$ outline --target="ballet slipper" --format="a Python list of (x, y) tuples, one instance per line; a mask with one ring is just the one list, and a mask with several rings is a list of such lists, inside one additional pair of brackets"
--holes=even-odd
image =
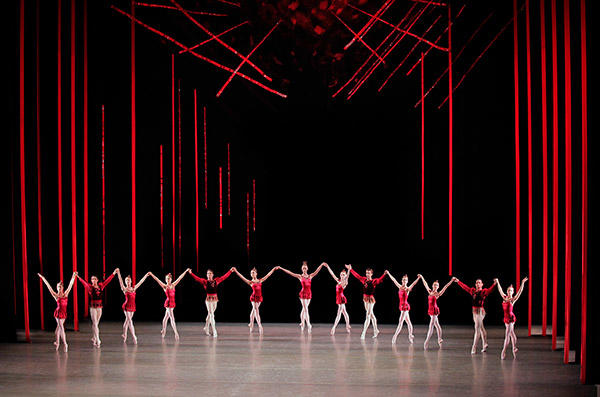
[(360, 339), (363, 339), (364, 341), (365, 337), (365, 333), (363, 332), (361, 335)]
[(505, 360), (506, 356), (506, 354), (504, 350), (501, 352), (501, 359), (504, 360)]
[(409, 335), (409, 343), (413, 344), (414, 340), (414, 335)]
[(138, 341), (137, 336), (133, 336), (133, 340), (135, 345), (137, 345)]
[(68, 344), (65, 343), (64, 346), (64, 352), (68, 352)]
[(474, 355), (476, 354), (476, 346), (473, 346), (471, 350), (471, 354)]
[(335, 333), (335, 328), (332, 328), (330, 331), (330, 335), (333, 336)]
[(262, 335), (263, 335), (263, 329), (262, 325), (259, 325), (259, 334)]
[(488, 345), (489, 344), (485, 343), (482, 348), (481, 351), (483, 353), (487, 351)]
[(375, 329), (374, 332), (372, 339), (373, 337), (374, 339), (377, 338), (378, 334), (379, 334), (379, 330), (377, 329)]

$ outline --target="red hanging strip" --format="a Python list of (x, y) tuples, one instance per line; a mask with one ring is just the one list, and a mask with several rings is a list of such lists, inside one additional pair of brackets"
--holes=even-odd
[(198, 135), (197, 104), (197, 92), (194, 88), (194, 143), (195, 155), (194, 159), (195, 175), (195, 220), (196, 252), (196, 270), (199, 271), (199, 198), (198, 167)]
[[(36, 0), (36, 31), (35, 33), (36, 51), (36, 131), (37, 183), (37, 200), (38, 230), (38, 252), (39, 270), (40, 274), (44, 274), (43, 267), (42, 223), (41, 204), (41, 156), (40, 133), (40, 59), (39, 55), (40, 41), (39, 35), (40, 29), (40, 0)], [(43, 295), (43, 281), (39, 279), (40, 318), (40, 329), (45, 330)], [(87, 299), (86, 306), (87, 308)]]
[[(72, 264), (73, 272), (77, 272), (77, 235), (76, 202), (76, 135), (75, 114), (76, 110), (75, 75), (76, 56), (75, 39), (76, 30), (75, 5), (75, 0), (71, 0), (70, 39), (70, 93), (71, 97), (70, 104), (70, 118), (71, 140), (70, 144), (71, 152), (71, 221), (72, 243)], [(73, 286), (74, 330), (79, 331), (78, 305), (77, 282)]]
[[(131, 209), (132, 217), (131, 221), (132, 225), (132, 280), (135, 285), (136, 279), (137, 238), (136, 235), (136, 93), (135, 52), (135, 23), (132, 19), (130, 28), (131, 30), (131, 187), (132, 191), (131, 202)], [(135, 18), (135, 4), (133, 0), (131, 3), (131, 13)]]
[(572, 119), (571, 108), (571, 75), (570, 26), (570, 0), (564, 0), (564, 52), (565, 94), (565, 324), (564, 347), (564, 363), (569, 363), (569, 357), (571, 330), (570, 319), (571, 321), (571, 305), (572, 241), (572, 160), (571, 149), (572, 139), (571, 123)]
[(542, 95), (542, 122), (543, 182), (543, 243), (542, 264), (543, 268), (542, 285), (542, 336), (546, 336), (547, 332), (547, 317), (548, 295), (547, 287), (548, 275), (548, 170), (547, 131), (548, 133), (547, 118), (547, 82), (546, 70), (547, 66), (546, 49), (545, 4), (545, 0), (540, 0), (540, 25), (541, 47), (541, 75), (542, 85), (541, 89)]

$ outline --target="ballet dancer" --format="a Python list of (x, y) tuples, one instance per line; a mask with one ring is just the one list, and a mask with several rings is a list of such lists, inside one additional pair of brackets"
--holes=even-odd
[(99, 282), (97, 277), (93, 275), (90, 278), (90, 283), (86, 282), (84, 279), (77, 275), (77, 277), (84, 287), (89, 297), (89, 312), (92, 325), (92, 330), (93, 336), (91, 340), (94, 346), (99, 348), (101, 344), (99, 333), (99, 324), (102, 314), (104, 295), (104, 290), (114, 277), (118, 270), (118, 268), (112, 272), (108, 278), (101, 282)]
[(134, 341), (134, 344), (137, 344), (137, 339), (133, 322), (133, 316), (136, 310), (136, 305), (135, 301), (136, 295), (136, 291), (143, 283), (150, 274), (149, 272), (144, 275), (135, 286), (133, 286), (132, 279), (129, 275), (125, 277), (125, 281), (124, 283), (118, 268), (116, 271), (121, 289), (125, 296), (125, 301), (122, 306), (125, 317), (123, 328), (123, 335), (122, 333), (123, 342), (125, 343), (127, 339), (127, 332), (130, 331)]
[(164, 304), (165, 310), (165, 314), (162, 323), (161, 335), (164, 340), (166, 333), (167, 323), (169, 320), (175, 336), (175, 340), (179, 342), (179, 337), (174, 316), (175, 300), (175, 288), (187, 273), (191, 272), (191, 268), (187, 268), (174, 282), (171, 273), (168, 273), (165, 277), (165, 283), (164, 283), (150, 271), (149, 274), (159, 285), (164, 291), (167, 298)]
[(372, 268), (367, 268), (364, 277), (359, 275), (352, 267), (351, 265), (345, 265), (345, 266), (355, 278), (359, 280), (363, 285), (363, 300), (366, 313), (365, 321), (361, 337), (361, 339), (365, 339), (366, 333), (370, 323), (373, 323), (373, 338), (377, 337), (379, 333), (377, 322), (374, 312), (375, 299), (374, 294), (376, 286), (380, 284), (388, 273), (384, 271), (383, 275), (375, 279), (372, 278), (373, 272)]
[(56, 287), (56, 293), (52, 288), (46, 278), (39, 273), (37, 273), (47, 287), (48, 290), (57, 303), (57, 307), (54, 312), (54, 317), (57, 323), (57, 326), (55, 332), (56, 338), (54, 344), (58, 352), (61, 338), (63, 343), (65, 352), (68, 352), (68, 345), (66, 340), (66, 336), (64, 328), (64, 323), (67, 316), (68, 297), (74, 284), (75, 280), (77, 276), (77, 272), (74, 272), (66, 290), (64, 290), (64, 286), (62, 281), (59, 282)]
[(293, 277), (297, 278), (300, 282), (302, 287), (299, 296), (302, 307), (300, 315), (300, 326), (302, 331), (304, 331), (306, 325), (309, 335), (312, 331), (312, 325), (310, 322), (309, 307), (312, 296), (311, 285), (312, 278), (316, 276), (324, 265), (323, 263), (312, 273), (308, 274), (308, 266), (307, 261), (303, 261), (301, 268), (302, 274), (296, 274), (284, 268), (280, 267), (278, 268)]
[(437, 332), (439, 348), (441, 348), (443, 340), (442, 337), (442, 331), (438, 317), (440, 313), (437, 301), (451, 284), (457, 280), (454, 276), (439, 292), (439, 284), (438, 280), (434, 280), (431, 289), (423, 276), (419, 274), (418, 276), (421, 280), (428, 293), (428, 314), (430, 317), (430, 321), (427, 335), (424, 344), (424, 350), (428, 350), (428, 342), (433, 333), (433, 329), (435, 328)]
[(252, 293), (250, 296), (250, 301), (252, 308), (250, 314), (250, 321), (248, 325), (251, 333), (253, 330), (254, 321), (256, 321), (259, 330), (259, 334), (263, 335), (263, 330), (259, 310), (260, 305), (263, 300), (262, 293), (262, 283), (268, 279), (279, 267), (275, 266), (263, 277), (260, 279), (257, 278), (257, 269), (253, 268), (250, 272), (251, 278), (250, 280), (246, 279), (241, 273), (234, 268), (234, 271), (239, 278), (252, 288)]
[(217, 288), (218, 285), (229, 277), (236, 269), (233, 266), (229, 271), (222, 276), (214, 278), (214, 274), (211, 269), (207, 269), (207, 279), (196, 276), (190, 269), (189, 273), (194, 280), (202, 284), (206, 292), (206, 297), (205, 302), (207, 309), (207, 313), (206, 322), (204, 328), (206, 335), (210, 335), (210, 330), (212, 326), (212, 333), (215, 338), (218, 336), (216, 328), (215, 317), (215, 313), (218, 301)]
[(334, 335), (337, 326), (343, 314), (346, 324), (346, 330), (349, 334), (351, 329), (349, 317), (346, 308), (347, 299), (344, 294), (344, 290), (348, 284), (348, 274), (345, 270), (341, 270), (339, 279), (331, 269), (327, 263), (325, 266), (333, 278), (336, 282), (336, 303), (338, 306), (337, 314), (332, 328), (330, 332), (331, 335)]
[(408, 275), (403, 275), (401, 284), (386, 270), (385, 272), (398, 288), (400, 316), (398, 325), (392, 339), (392, 344), (396, 344), (397, 337), (401, 332), (404, 322), (406, 322), (408, 330), (408, 335), (409, 343), (413, 343), (414, 339), (413, 328), (409, 315), (410, 307), (409, 303), (407, 302), (408, 296), (414, 286), (416, 285), (420, 278), (418, 277), (414, 280), (412, 284), (408, 285)]
[(471, 354), (476, 354), (477, 342), (480, 336), (482, 343), (482, 348), (481, 352), (486, 352), (488, 347), (487, 340), (487, 333), (483, 323), (486, 313), (484, 307), (485, 299), (495, 287), (496, 281), (488, 288), (484, 289), (482, 279), (477, 279), (475, 283), (475, 287), (470, 287), (463, 283), (457, 278), (456, 281), (461, 288), (472, 296), (472, 309), (474, 325), (475, 330)]
[(514, 291), (512, 284), (507, 288), (507, 294), (504, 293), (498, 279), (494, 279), (494, 281), (497, 285), (499, 292), (503, 299), (502, 305), (504, 314), (504, 321), (506, 330), (503, 348), (501, 354), (501, 359), (504, 360), (506, 356), (506, 349), (509, 343), (512, 342), (513, 357), (516, 358), (516, 354), (518, 350), (516, 346), (517, 338), (514, 330), (514, 326), (516, 321), (516, 317), (513, 312), (513, 305), (519, 298), (524, 290), (525, 284), (528, 280), (526, 276), (522, 281), (518, 292), (513, 297)]

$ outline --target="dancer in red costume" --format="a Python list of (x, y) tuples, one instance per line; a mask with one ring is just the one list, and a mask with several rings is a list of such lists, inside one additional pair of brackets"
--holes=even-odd
[(349, 317), (346, 308), (347, 299), (344, 294), (344, 290), (348, 284), (348, 274), (345, 270), (341, 270), (339, 279), (331, 269), (328, 264), (324, 264), (332, 277), (336, 282), (336, 303), (338, 306), (337, 314), (334, 323), (330, 332), (331, 335), (334, 335), (337, 326), (343, 314), (346, 324), (347, 333), (350, 333), (350, 329), (351, 329)]
[(364, 277), (359, 275), (356, 271), (353, 270), (351, 265), (344, 265), (351, 273), (351, 274), (363, 284), (363, 300), (366, 313), (365, 321), (361, 337), (361, 339), (365, 339), (367, 329), (372, 322), (373, 326), (373, 338), (377, 337), (379, 333), (377, 322), (374, 312), (375, 299), (374, 294), (376, 286), (380, 284), (387, 274), (387, 270), (380, 278), (372, 279), (373, 271), (371, 268), (367, 268)]
[(256, 321), (259, 330), (259, 334), (263, 335), (263, 329), (259, 312), (259, 308), (263, 300), (262, 291), (262, 283), (268, 279), (279, 267), (277, 266), (271, 269), (265, 276), (260, 279), (257, 278), (257, 269), (253, 268), (250, 272), (251, 279), (249, 280), (242, 275), (234, 267), (234, 271), (239, 278), (252, 288), (252, 293), (250, 296), (250, 301), (252, 308), (250, 314), (250, 321), (248, 325), (251, 333), (253, 331), (254, 321)]
[(315, 272), (308, 274), (308, 268), (307, 261), (303, 261), (301, 269), (303, 273), (297, 274), (279, 266), (279, 269), (296, 278), (300, 281), (302, 287), (299, 296), (302, 307), (300, 315), (300, 325), (302, 332), (307, 327), (309, 334), (312, 330), (312, 326), (310, 322), (309, 309), (310, 302), (312, 298), (311, 285), (312, 278), (316, 276), (324, 265), (324, 262), (319, 266)]
[(196, 276), (191, 270), (189, 272), (193, 279), (202, 284), (206, 292), (206, 297), (205, 302), (208, 314), (207, 313), (206, 322), (204, 328), (206, 335), (210, 335), (210, 329), (212, 328), (213, 338), (218, 336), (216, 328), (215, 317), (215, 313), (218, 301), (217, 286), (231, 275), (231, 273), (235, 271), (235, 267), (232, 267), (229, 271), (222, 276), (214, 278), (214, 272), (210, 269), (207, 270), (207, 279)]
[(398, 325), (392, 339), (392, 344), (395, 344), (398, 336), (402, 329), (404, 322), (406, 322), (408, 330), (408, 338), (410, 343), (412, 344), (414, 340), (413, 327), (409, 316), (410, 306), (408, 302), (407, 303), (408, 296), (414, 286), (415, 286), (421, 277), (417, 277), (412, 284), (408, 285), (408, 277), (406, 274), (402, 277), (402, 281), (401, 285), (386, 269), (386, 272), (390, 278), (398, 288), (400, 316)]
[(92, 324), (92, 330), (93, 334), (92, 341), (94, 346), (100, 347), (101, 343), (99, 332), (99, 322), (102, 315), (104, 295), (104, 290), (114, 277), (118, 270), (118, 268), (112, 272), (108, 278), (101, 282), (99, 282), (97, 277), (93, 275), (90, 278), (90, 283), (86, 282), (84, 279), (77, 275), (77, 277), (84, 287), (89, 297), (89, 311)]
[(174, 316), (175, 300), (175, 288), (187, 273), (191, 272), (191, 269), (187, 268), (173, 283), (171, 273), (168, 273), (165, 277), (165, 284), (150, 271), (149, 274), (159, 285), (164, 291), (167, 298), (164, 304), (165, 310), (165, 315), (162, 322), (161, 336), (164, 338), (166, 334), (167, 323), (170, 319), (170, 323), (175, 335), (175, 340), (179, 342), (179, 335), (177, 330)]
[(78, 273), (74, 272), (66, 290), (64, 290), (64, 286), (62, 280), (57, 284), (56, 293), (46, 279), (46, 278), (39, 273), (38, 274), (57, 303), (57, 307), (54, 312), (54, 316), (57, 323), (55, 334), (56, 338), (54, 344), (58, 352), (61, 338), (63, 343), (65, 352), (68, 352), (68, 345), (66, 340), (66, 336), (64, 328), (64, 323), (67, 316), (68, 297), (70, 293)]
[(122, 279), (119, 269), (116, 269), (121, 289), (125, 296), (125, 301), (122, 306), (123, 311), (125, 316), (125, 320), (123, 326), (123, 335), (122, 333), (123, 342), (126, 342), (127, 338), (127, 332), (130, 331), (134, 341), (134, 344), (137, 344), (137, 339), (133, 322), (133, 316), (136, 310), (135, 298), (137, 289), (140, 287), (150, 274), (149, 272), (145, 274), (135, 286), (132, 285), (132, 280), (130, 276), (126, 276), (125, 280)]
[(484, 307), (485, 298), (488, 296), (495, 286), (496, 282), (488, 288), (484, 289), (482, 279), (477, 279), (474, 287), (470, 287), (460, 281), (461, 280), (456, 279), (459, 286), (465, 291), (471, 295), (472, 299), (472, 310), (475, 330), (473, 343), (471, 351), (471, 354), (476, 354), (477, 342), (480, 336), (482, 343), (482, 348), (481, 352), (486, 352), (488, 346), (487, 341), (487, 333), (483, 323), (486, 313)]
[(440, 312), (437, 301), (451, 284), (457, 280), (454, 276), (439, 292), (439, 282), (435, 279), (431, 289), (423, 276), (419, 274), (418, 276), (421, 280), (428, 293), (428, 314), (430, 317), (430, 321), (427, 335), (424, 344), (424, 350), (427, 350), (429, 340), (433, 333), (433, 329), (436, 328), (438, 339), (438, 344), (441, 348), (443, 340), (442, 337), (442, 331), (438, 317)]
[(509, 343), (512, 342), (513, 357), (516, 358), (516, 354), (518, 350), (516, 346), (517, 338), (514, 330), (514, 326), (516, 321), (516, 317), (513, 312), (513, 305), (519, 298), (524, 290), (525, 284), (528, 280), (527, 276), (522, 281), (518, 292), (513, 297), (514, 291), (512, 284), (507, 288), (507, 294), (504, 293), (498, 279), (493, 280), (497, 285), (499, 292), (503, 299), (502, 305), (504, 314), (505, 332), (505, 338), (501, 355), (501, 359), (505, 360), (506, 353), (506, 349)]

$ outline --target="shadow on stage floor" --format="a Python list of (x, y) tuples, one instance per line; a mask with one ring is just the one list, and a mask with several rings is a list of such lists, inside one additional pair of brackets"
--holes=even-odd
[(106, 322), (101, 324), (102, 348), (92, 347), (89, 324), (83, 323), (81, 332), (67, 332), (69, 353), (53, 351), (53, 332), (35, 331), (32, 335), (33, 343), (0, 344), (0, 395), (60, 394), (77, 395), (240, 395), (249, 396), (360, 395), (364, 396), (407, 395), (468, 395), (507, 396), (518, 395), (569, 396), (594, 395), (594, 387), (580, 385), (578, 379), (579, 366), (561, 364), (562, 353), (550, 351), (550, 339), (538, 337), (528, 338), (519, 333), (519, 351), (515, 360), (510, 352), (503, 362), (500, 357), (504, 328), (488, 328), (489, 348), (487, 353), (470, 354), (472, 327), (445, 326), (443, 348), (439, 350), (435, 333), (426, 352), (422, 347), (427, 327), (416, 325), (414, 345), (409, 344), (405, 329), (392, 347), (391, 339), (395, 326), (382, 326), (378, 339), (360, 339), (360, 325), (354, 325), (350, 335), (340, 326), (335, 336), (329, 336), (329, 325), (316, 324), (310, 336), (291, 324), (265, 324), (264, 335), (249, 334), (247, 326), (242, 324), (218, 324), (219, 338), (206, 337), (200, 323), (182, 323), (177, 325), (182, 339), (176, 343), (170, 328), (165, 340), (161, 340), (159, 323), (136, 323), (139, 344), (133, 345), (131, 339), (125, 345), (121, 338), (121, 324)]

